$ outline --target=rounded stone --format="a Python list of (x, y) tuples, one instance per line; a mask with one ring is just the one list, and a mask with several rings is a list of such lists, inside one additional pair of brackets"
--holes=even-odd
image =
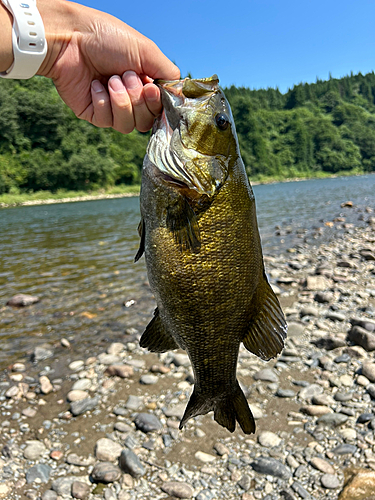
[(84, 391), (89, 390), (92, 384), (91, 380), (86, 378), (82, 378), (82, 379), (76, 381), (73, 385), (71, 391), (75, 391), (77, 390)]
[(118, 466), (110, 462), (98, 462), (94, 467), (91, 473), (92, 480), (96, 483), (103, 483), (107, 484), (115, 482), (121, 476), (121, 472)]
[(357, 450), (358, 449), (357, 446), (350, 444), (341, 444), (331, 450), (333, 454), (338, 455), (346, 455), (346, 454), (350, 455), (354, 455), (354, 454)]
[(162, 425), (158, 418), (154, 415), (150, 413), (140, 413), (135, 417), (134, 422), (137, 428), (138, 429), (146, 433), (160, 430), (162, 427)]
[(75, 372), (78, 371), (82, 370), (84, 367), (84, 361), (82, 360), (78, 360), (71, 362), (69, 365), (69, 369)]
[(106, 438), (102, 438), (97, 441), (95, 448), (95, 455), (97, 459), (108, 462), (115, 461), (121, 454), (123, 447), (118, 443), (110, 439)]
[(364, 362), (362, 366), (362, 375), (366, 377), (371, 382), (375, 382), (375, 363), (369, 362)]
[(29, 469), (26, 474), (26, 479), (27, 483), (31, 483), (37, 480), (41, 481), (43, 483), (47, 483), (49, 480), (52, 469), (48, 465), (44, 464), (37, 464)]
[(329, 489), (335, 489), (339, 487), (340, 486), (340, 482), (337, 476), (333, 474), (323, 474), (321, 478), (321, 483), (324, 488)]
[(119, 464), (122, 471), (129, 474), (134, 477), (139, 477), (144, 475), (146, 471), (144, 467), (140, 461), (138, 457), (132, 450), (128, 449), (124, 449), (120, 456)]
[(150, 374), (144, 374), (146, 375), (142, 375), (140, 379), (140, 383), (146, 385), (153, 385), (157, 383), (159, 379), (158, 378), (157, 376)]
[(278, 388), (275, 394), (277, 397), (286, 398), (292, 398), (296, 395), (295, 391), (294, 391), (290, 389), (286, 389)]
[(166, 493), (170, 496), (183, 499), (187, 499), (192, 497), (194, 492), (193, 488), (189, 484), (182, 482), (173, 481), (169, 481), (164, 483), (161, 487), (162, 491)]
[(41, 498), (41, 500), (57, 500), (58, 496), (56, 492), (52, 490), (48, 490), (44, 492)]
[(323, 387), (317, 384), (311, 384), (306, 387), (304, 387), (299, 391), (298, 396), (300, 399), (307, 400), (311, 399), (315, 396), (319, 395), (323, 393)]
[(201, 451), (197, 451), (195, 454), (195, 458), (199, 460), (204, 463), (208, 463), (212, 462), (217, 458), (214, 456)]
[(331, 413), (323, 415), (317, 420), (317, 424), (322, 424), (331, 427), (337, 427), (344, 424), (348, 419), (348, 416), (344, 415), (340, 413)]
[(33, 441), (28, 441), (26, 442), (27, 446), (24, 450), (24, 457), (29, 460), (36, 460), (42, 455), (47, 452), (47, 449), (44, 444), (40, 441), (36, 440), (31, 440)]
[(311, 416), (321, 416), (330, 413), (334, 412), (333, 411), (332, 409), (326, 406), (322, 405), (307, 405), (300, 408), (301, 412)]
[(254, 461), (251, 465), (254, 470), (259, 473), (273, 476), (278, 477), (282, 479), (287, 480), (291, 477), (291, 470), (279, 461), (273, 458), (267, 457), (260, 457)]
[(260, 370), (253, 375), (254, 380), (258, 380), (270, 382), (278, 382), (279, 380), (277, 373), (274, 370), (267, 368)]
[(89, 396), (88, 392), (80, 390), (71, 390), (67, 395), (67, 400), (70, 402), (79, 401), (89, 397)]
[(318, 457), (313, 457), (310, 462), (311, 465), (316, 469), (327, 474), (334, 474), (334, 469), (331, 464), (330, 464), (325, 460)]
[(74, 481), (72, 484), (72, 488), (71, 493), (72, 497), (77, 499), (80, 500), (85, 500), (89, 495), (91, 490), (90, 485), (85, 483), (81, 481)]
[(271, 447), (275, 447), (279, 445), (282, 441), (282, 439), (274, 433), (270, 431), (262, 431), (258, 436), (258, 442), (263, 446), (268, 448)]

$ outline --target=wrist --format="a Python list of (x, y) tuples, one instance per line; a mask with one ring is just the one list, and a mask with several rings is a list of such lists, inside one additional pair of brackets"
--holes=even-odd
[(13, 61), (12, 36), (12, 31), (13, 17), (0, 1), (0, 25), (3, 32), (2, 35), (2, 40), (0, 46), (0, 72), (6, 71), (12, 65)]

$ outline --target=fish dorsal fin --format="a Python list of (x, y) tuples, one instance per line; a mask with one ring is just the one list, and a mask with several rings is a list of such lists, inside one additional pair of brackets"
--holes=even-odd
[(140, 340), (140, 347), (146, 348), (152, 352), (166, 352), (170, 350), (178, 349), (179, 347), (173, 338), (166, 330), (162, 322), (160, 317), (158, 308), (156, 308), (154, 312), (154, 317), (147, 326)]
[(142, 218), (138, 226), (138, 233), (140, 237), (140, 245), (134, 260), (136, 262), (140, 259), (143, 254), (145, 250), (145, 224), (143, 218)]
[(262, 359), (268, 360), (274, 357), (280, 353), (284, 346), (287, 330), (287, 326), (285, 318), (278, 300), (270, 285), (264, 273), (263, 277), (254, 294), (253, 303), (253, 310), (258, 311), (250, 320), (248, 331), (242, 341), (247, 350), (248, 350)]
[(173, 233), (175, 241), (180, 247), (181, 251), (190, 250), (194, 252), (198, 252), (201, 246), (199, 227), (196, 214), (189, 204), (187, 200), (184, 196), (179, 196), (175, 203), (167, 208), (166, 226)]

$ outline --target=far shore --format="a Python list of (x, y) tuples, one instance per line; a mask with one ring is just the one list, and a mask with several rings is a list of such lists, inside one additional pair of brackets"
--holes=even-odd
[[(140, 192), (140, 185), (126, 185), (122, 186), (118, 186), (107, 191), (101, 190), (92, 192), (74, 191), (53, 193), (46, 191), (41, 191), (29, 194), (10, 194), (0, 195), (0, 208), (8, 208), (20, 206), (47, 205), (53, 204), (100, 200), (105, 199), (113, 199), (127, 197), (139, 196)], [(347, 176), (369, 175), (371, 173), (362, 173), (344, 172), (333, 175), (323, 175), (308, 177), (297, 177), (281, 179), (277, 178), (266, 178), (259, 180), (250, 181), (252, 186), (259, 185), (279, 183), (295, 182), (325, 178), (333, 178)]]

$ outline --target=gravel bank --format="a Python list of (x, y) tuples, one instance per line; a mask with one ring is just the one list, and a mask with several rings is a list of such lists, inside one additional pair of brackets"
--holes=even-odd
[(66, 338), (61, 343), (67, 354), (60, 362), (65, 364), (58, 379), (51, 366), (54, 354), (48, 347), (36, 347), (31, 361), (14, 363), (0, 375), (0, 499), (67, 500), (73, 498), (93, 500), (133, 500), (178, 498), (262, 500), (337, 499), (344, 500), (369, 497), (375, 488), (375, 219), (368, 213), (366, 229), (348, 228), (343, 236), (317, 248), (295, 247), (285, 255), (265, 257), (267, 271), (284, 307), (289, 325), (289, 335), (285, 349), (278, 359), (265, 364), (242, 348), (237, 373), (257, 420), (257, 433), (248, 437), (237, 429), (232, 435), (213, 421), (212, 414), (195, 418), (180, 432), (178, 426), (192, 388), (192, 375), (187, 357), (182, 351), (156, 355), (140, 349), (136, 340), (112, 343), (94, 357), (88, 344), (86, 357), (77, 355)]

